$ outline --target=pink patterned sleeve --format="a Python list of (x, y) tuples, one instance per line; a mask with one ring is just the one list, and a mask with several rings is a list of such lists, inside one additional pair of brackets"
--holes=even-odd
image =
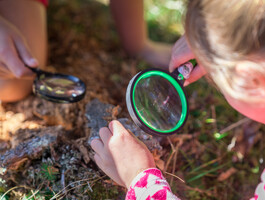
[(264, 200), (265, 198), (265, 169), (264, 169), (262, 174), (261, 177), (261, 182), (256, 188), (255, 192), (255, 196), (249, 200)]
[[(163, 176), (160, 170), (159, 170), (155, 168), (151, 168), (144, 171), (137, 175), (132, 182), (126, 196), (126, 200), (181, 200), (175, 196), (171, 191), (171, 190), (167, 182)], [(249, 200), (264, 200), (265, 198), (265, 168), (261, 176), (261, 182), (257, 187), (255, 191), (255, 196)]]
[(132, 182), (126, 196), (126, 200), (181, 200), (175, 196), (171, 191), (169, 185), (163, 176), (161, 171), (155, 168), (149, 168), (151, 169), (147, 169), (136, 176)]

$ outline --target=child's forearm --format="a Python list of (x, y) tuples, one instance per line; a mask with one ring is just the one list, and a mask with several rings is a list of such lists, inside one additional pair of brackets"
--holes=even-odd
[(147, 34), (146, 25), (144, 19), (144, 9), (143, 0), (111, 0), (110, 3), (111, 8), (114, 20), (123, 45), (125, 49), (128, 53), (133, 55), (134, 54), (142, 49), (144, 45), (145, 40), (147, 40)]
[(0, 57), (0, 72), (1, 70), (0, 79), (0, 99), (4, 102), (11, 102), (20, 100), (29, 94), (32, 90), (32, 83), (34, 76), (29, 70), (25, 68), (24, 64), (34, 67), (38, 66), (43, 68), (46, 64), (47, 46), (46, 12), (45, 7), (37, 1), (29, 0), (10, 0), (6, 1), (0, 1), (0, 43), (2, 51)]
[(159, 170), (155, 168), (151, 168), (146, 170), (145, 170), (136, 176), (132, 182), (126, 196), (126, 200), (149, 200), (153, 199), (160, 200), (180, 200), (179, 198), (174, 195), (171, 191), (170, 187), (166, 180), (163, 176), (160, 170)]

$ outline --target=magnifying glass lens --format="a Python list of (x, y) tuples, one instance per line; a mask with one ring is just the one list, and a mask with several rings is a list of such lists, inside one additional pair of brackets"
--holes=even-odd
[(167, 131), (174, 129), (178, 123), (181, 117), (182, 113), (182, 103), (180, 98), (178, 92), (171, 82), (164, 77), (160, 76), (153, 75), (145, 78), (140, 79), (135, 87), (134, 94), (134, 101), (136, 109), (141, 120), (145, 122), (148, 126), (154, 130), (159, 130), (160, 132)]
[(46, 95), (52, 97), (59, 97), (70, 98), (78, 96), (84, 93), (85, 91), (83, 90), (85, 90), (84, 86), (71, 80), (66, 77), (61, 77), (48, 76), (44, 77), (40, 77), (35, 83), (35, 89), (41, 92), (43, 94), (41, 95)]

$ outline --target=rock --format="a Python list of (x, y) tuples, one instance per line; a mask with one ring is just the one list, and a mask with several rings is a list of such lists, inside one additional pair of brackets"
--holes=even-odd
[[(88, 120), (89, 121), (87, 125), (91, 130), (90, 136), (88, 141), (88, 145), (90, 143), (93, 138), (95, 138), (99, 137), (99, 131), (101, 127), (105, 127), (108, 126), (108, 122), (109, 122), (117, 117), (116, 116), (121, 111), (117, 112), (117, 107), (114, 106), (114, 105), (102, 103), (97, 99), (95, 99), (86, 105), (86, 116)], [(121, 119), (117, 119), (125, 128), (129, 130), (137, 137), (146, 144), (148, 148), (152, 151), (152, 150), (157, 149), (161, 150), (162, 148), (157, 138), (146, 133), (133, 123), (131, 119), (125, 118), (119, 118)], [(115, 116), (112, 114), (115, 113)]]
[(95, 137), (99, 137), (99, 131), (101, 127), (105, 127), (108, 126), (108, 122), (112, 120), (112, 112), (115, 107), (114, 105), (109, 104), (100, 102), (98, 99), (94, 99), (86, 105), (86, 112), (85, 116), (87, 117), (88, 121), (87, 125), (90, 129), (90, 139)]
[(157, 137), (152, 136), (146, 133), (136, 125), (133, 122), (133, 121), (127, 118), (121, 118), (117, 120), (125, 127), (125, 128), (129, 130), (138, 138), (145, 143), (148, 148), (152, 151), (156, 149), (161, 150), (162, 150), (162, 148)]

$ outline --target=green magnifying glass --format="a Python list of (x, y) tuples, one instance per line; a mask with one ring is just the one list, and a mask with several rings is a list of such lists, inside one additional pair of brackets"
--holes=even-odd
[(132, 78), (127, 88), (126, 95), (126, 100), (127, 108), (131, 117), (136, 125), (146, 132), (153, 135), (164, 136), (175, 134), (182, 128), (186, 121), (188, 116), (188, 101), (183, 86), (184, 81), (188, 78), (190, 73), (196, 65), (196, 60), (193, 59), (177, 68), (174, 72), (170, 73), (166, 71), (158, 69), (148, 69), (140, 72)]

